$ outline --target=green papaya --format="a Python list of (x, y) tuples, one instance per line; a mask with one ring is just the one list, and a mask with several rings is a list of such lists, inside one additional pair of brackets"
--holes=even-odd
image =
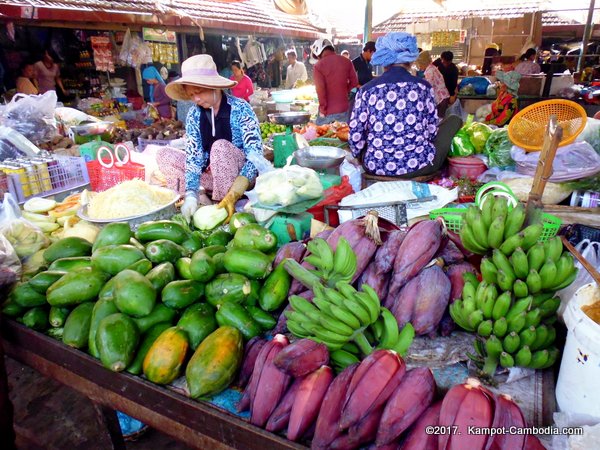
[(257, 323), (243, 306), (232, 302), (227, 302), (220, 305), (216, 314), (216, 320), (221, 327), (226, 326), (230, 326), (238, 329), (246, 340), (248, 340), (261, 334), (262, 330), (258, 323)]
[(21, 306), (25, 308), (29, 308), (38, 306), (42, 306), (46, 304), (46, 297), (42, 294), (35, 290), (29, 282), (25, 282), (17, 285), (12, 291), (10, 295), (14, 302)]
[(154, 267), (151, 271), (146, 274), (146, 278), (150, 281), (157, 292), (161, 292), (164, 287), (169, 283), (175, 279), (175, 268), (172, 263), (166, 262), (158, 265)]
[(64, 324), (63, 337), (63, 343), (69, 346), (79, 349), (87, 348), (90, 329), (92, 314), (94, 307), (94, 303), (90, 302), (86, 302), (81, 304), (74, 308), (68, 316)]
[(194, 233), (190, 233), (187, 239), (180, 244), (190, 255), (202, 248), (203, 244), (202, 238), (198, 235)]
[(142, 366), (146, 355), (151, 346), (162, 333), (164, 331), (172, 326), (172, 324), (168, 322), (162, 322), (154, 325), (143, 335), (142, 340), (137, 351), (134, 359), (130, 365), (126, 369), (127, 372), (136, 375), (140, 375), (142, 372)]
[(43, 253), (44, 258), (49, 264), (59, 259), (71, 257), (81, 257), (90, 256), (92, 253), (92, 244), (85, 239), (78, 237), (66, 237), (51, 244)]
[(127, 267), (127, 269), (136, 271), (142, 275), (146, 275), (153, 267), (152, 262), (151, 262), (147, 259), (140, 259), (131, 265)]
[(192, 279), (190, 268), (191, 258), (187, 257), (184, 257), (177, 260), (175, 264), (179, 278), (190, 280)]
[(100, 291), (110, 276), (103, 272), (92, 268), (86, 267), (66, 274), (49, 288), (46, 295), (47, 302), (52, 306), (75, 306), (82, 303), (96, 299)]
[(63, 258), (55, 260), (54, 262), (50, 264), (47, 270), (55, 272), (70, 272), (81, 268), (88, 267), (92, 267), (91, 261), (91, 257), (71, 257), (69, 258)]
[(100, 248), (92, 254), (92, 267), (107, 273), (113, 276), (140, 260), (146, 258), (143, 252), (137, 248), (131, 245), (109, 245)]
[(161, 292), (161, 298), (163, 303), (167, 306), (174, 309), (181, 309), (185, 308), (199, 300), (204, 294), (204, 286), (203, 284), (193, 280), (176, 280), (166, 285)]
[(139, 225), (135, 234), (136, 239), (142, 242), (147, 242), (159, 240), (168, 240), (175, 243), (180, 244), (188, 238), (188, 234), (181, 224), (168, 220), (162, 220), (158, 221), (151, 221), (143, 223)]
[(130, 225), (126, 222), (115, 222), (105, 225), (99, 232), (94, 242), (92, 250), (93, 252), (102, 247), (110, 245), (121, 245), (128, 244), (133, 235)]
[(164, 239), (153, 241), (147, 244), (145, 253), (147, 258), (151, 261), (156, 264), (167, 262), (175, 263), (180, 258), (187, 255), (187, 251), (179, 245), (171, 241)]
[(256, 223), (256, 218), (252, 214), (248, 213), (238, 212), (240, 213), (234, 213), (231, 218), (229, 224), (229, 228), (231, 233), (235, 234), (238, 229), (246, 225)]
[(211, 246), (215, 245), (222, 246), (226, 246), (233, 238), (233, 234), (226, 231), (222, 229), (219, 229), (212, 232), (205, 240), (205, 246)]
[(150, 314), (146, 316), (133, 319), (141, 333), (147, 332), (150, 328), (158, 323), (165, 322), (172, 324), (177, 314), (177, 311), (173, 309), (168, 307), (162, 303), (157, 303), (154, 308)]
[(190, 346), (194, 351), (202, 341), (215, 330), (219, 327), (218, 326), (215, 316), (216, 310), (208, 304), (204, 303), (197, 303), (187, 307), (176, 325), (186, 331), (188, 335)]
[(26, 327), (31, 328), (35, 330), (41, 331), (45, 330), (49, 328), (48, 316), (48, 312), (47, 308), (41, 306), (37, 306), (30, 309), (24, 314), (22, 318), (22, 322)]
[(60, 271), (44, 271), (37, 274), (28, 281), (29, 285), (36, 291), (41, 294), (45, 294), (48, 289), (52, 284), (60, 279), (66, 272)]
[(119, 372), (125, 370), (128, 365), (133, 361), (139, 340), (139, 332), (133, 320), (125, 314), (120, 313), (116, 313), (103, 318), (100, 322), (97, 330), (96, 339), (96, 344), (103, 366), (114, 372)]
[(52, 306), (49, 311), (49, 322), (51, 326), (55, 328), (59, 328), (64, 327), (64, 324), (71, 311), (69, 308), (64, 307)]
[(100, 357), (96, 344), (96, 335), (101, 320), (110, 315), (118, 313), (119, 311), (112, 298), (108, 299), (99, 299), (94, 305), (91, 318), (89, 334), (88, 335), (88, 351), (93, 357), (98, 358)]
[(273, 232), (257, 224), (249, 224), (237, 229), (234, 237), (235, 247), (248, 248), (267, 253), (273, 250), (277, 247), (277, 237)]
[(10, 296), (2, 305), (2, 314), (13, 318), (22, 316), (26, 312), (27, 308), (24, 307), (15, 302)]
[(218, 275), (206, 285), (205, 295), (208, 303), (215, 307), (225, 302), (243, 303), (250, 294), (251, 292), (251, 283), (245, 276), (238, 274), (228, 274), (230, 273)]
[(264, 311), (260, 308), (255, 306), (246, 306), (246, 309), (252, 318), (264, 331), (268, 331), (274, 328), (278, 321), (269, 313)]
[(139, 273), (132, 270), (124, 270), (115, 276), (114, 287), (114, 302), (120, 312), (135, 317), (142, 317), (151, 313), (156, 303), (157, 293), (152, 284), (147, 278)]

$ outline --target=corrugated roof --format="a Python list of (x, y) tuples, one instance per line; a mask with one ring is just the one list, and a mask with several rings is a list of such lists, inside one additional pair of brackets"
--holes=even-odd
[(559, 14), (553, 13), (547, 12), (549, 13), (543, 13), (542, 18), (542, 26), (554, 26), (575, 25), (581, 25), (582, 23), (576, 20), (569, 18), (560, 16)]
[(204, 0), (136, 0), (130, 1), (80, 0), (5, 0), (3, 4), (28, 7), (96, 12), (144, 14), (159, 14), (192, 18), (202, 25), (207, 27), (211, 23), (223, 22), (239, 25), (235, 28), (251, 31), (258, 29), (290, 35), (299, 33), (316, 35), (321, 31), (311, 24), (306, 16), (297, 16), (289, 15), (277, 9), (271, 0), (246, 0), (239, 2), (228, 2)]

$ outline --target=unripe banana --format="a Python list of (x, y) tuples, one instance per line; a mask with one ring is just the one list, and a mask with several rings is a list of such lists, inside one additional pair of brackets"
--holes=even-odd
[(513, 318), (509, 320), (508, 321), (508, 333), (513, 332), (518, 333), (524, 328), (526, 320), (526, 315), (525, 311), (523, 311)]
[(515, 365), (521, 367), (528, 367), (530, 363), (532, 358), (532, 354), (530, 348), (526, 345), (525, 345), (517, 352), (514, 359), (515, 361)]
[(514, 366), (514, 359), (511, 355), (506, 352), (502, 352), (499, 361), (501, 366), (505, 368), (510, 368)]
[(462, 276), (464, 282), (467, 283), (471, 283), (475, 288), (479, 285), (479, 281), (474, 273), (470, 272), (464, 272)]
[(481, 322), (482, 322), (484, 318), (483, 313), (481, 310), (474, 310), (468, 317), (467, 321), (469, 325), (472, 329), (476, 330)]
[(490, 227), (493, 220), (493, 210), (495, 199), (493, 195), (488, 195), (482, 199), (483, 203), (481, 206), (481, 216), (484, 223), (486, 227)]
[(517, 351), (519, 347), (520, 343), (520, 339), (518, 334), (513, 331), (504, 337), (503, 342), (503, 347), (504, 351), (511, 354)]
[(543, 231), (543, 224), (534, 224), (529, 226), (522, 230), (523, 236), (523, 240), (521, 244), (524, 251), (526, 251), (536, 243), (539, 239)]
[(478, 286), (476, 290), (475, 299), (477, 309), (481, 309), (483, 305), (483, 303), (485, 299), (485, 292), (489, 284), (488, 282), (482, 281)]
[(545, 369), (550, 367), (554, 365), (557, 360), (560, 353), (559, 349), (555, 347), (548, 349), (548, 358), (545, 364), (544, 364), (539, 368), (541, 369)]
[(514, 235), (513, 235), (504, 241), (499, 248), (499, 249), (504, 255), (509, 256), (514, 252), (516, 248), (521, 247), (524, 236), (522, 232), (520, 232)]
[(551, 292), (541, 292), (543, 293), (539, 293), (534, 296), (533, 295), (532, 307), (539, 307), (547, 300), (553, 297), (555, 293)]
[(397, 342), (393, 349), (397, 353), (402, 356), (405, 356), (407, 351), (411, 345), (413, 341), (415, 335), (415, 331), (413, 326), (409, 321), (402, 329), (399, 334)]
[(548, 350), (544, 349), (544, 350), (535, 351), (532, 355), (532, 357), (530, 363), (528, 367), (534, 369), (541, 369), (547, 362), (549, 357), (549, 353)]
[(531, 269), (527, 277), (526, 281), (530, 294), (537, 294), (542, 288), (542, 282), (541, 278), (539, 274), (535, 269)]
[(308, 338), (311, 334), (311, 332), (307, 330), (299, 323), (288, 319), (286, 323), (286, 325), (289, 331), (295, 336), (299, 338)]
[(544, 247), (544, 243), (538, 242), (528, 250), (527, 254), (528, 262), (528, 266), (530, 270), (533, 269), (539, 271), (543, 264), (546, 258)]
[(564, 252), (556, 263), (557, 272), (556, 276), (555, 285), (558, 285), (565, 281), (572, 272), (574, 268), (574, 260), (572, 255), (568, 252)]
[(523, 329), (519, 334), (520, 342), (521, 346), (526, 346), (531, 347), (531, 345), (535, 342), (537, 334), (536, 329), (535, 327), (530, 327)]
[(522, 312), (527, 312), (531, 306), (533, 298), (530, 296), (524, 298), (516, 300), (515, 302), (506, 315), (507, 320), (509, 321)]
[(542, 348), (548, 348), (553, 344), (554, 344), (556, 337), (556, 329), (552, 326), (548, 325), (547, 328), (548, 332), (545, 340), (543, 344), (542, 343)]
[(360, 362), (360, 359), (355, 355), (351, 353), (341, 349), (334, 351), (330, 352), (330, 358), (333, 364), (338, 370), (342, 370), (351, 365)]
[(492, 221), (501, 216), (505, 221), (507, 216), (508, 210), (508, 205), (506, 197), (494, 197), (494, 204), (492, 210)]
[(462, 225), (459, 233), (463, 246), (468, 250), (474, 253), (479, 254), (486, 254), (487, 249), (479, 245), (476, 240), (472, 230), (468, 222), (466, 220)]
[(489, 257), (485, 256), (487, 257), (482, 258), (480, 266), (480, 270), (482, 275), (483, 280), (484, 280), (488, 283), (497, 283), (497, 269), (496, 267)]
[(497, 278), (498, 286), (503, 290), (510, 290), (513, 288), (515, 281), (515, 277), (510, 274), (508, 274), (503, 270), (499, 270), (498, 273)]
[(489, 246), (487, 239), (488, 234), (488, 230), (485, 226), (478, 209), (474, 221), (470, 222), (469, 224), (472, 230), (477, 244), (483, 248), (488, 250)]
[(513, 253), (510, 258), (510, 261), (513, 267), (516, 277), (523, 280), (526, 279), (529, 269), (528, 261), (526, 253), (519, 246)]
[(525, 210), (524, 206), (520, 202), (508, 215), (506, 221), (504, 229), (504, 241), (515, 235), (520, 231), (524, 223), (526, 217)]
[(534, 341), (530, 346), (531, 350), (534, 351), (538, 350), (543, 349), (549, 334), (549, 330), (548, 326), (544, 325), (539, 325), (541, 326), (536, 327), (536, 337)]
[(544, 242), (544, 247), (546, 258), (550, 258), (556, 263), (559, 259), (563, 252), (563, 245), (560, 236), (555, 236)]
[(494, 320), (498, 320), (506, 315), (510, 309), (511, 305), (511, 294), (509, 291), (505, 291), (497, 297), (493, 307), (492, 313), (492, 317)]
[(514, 280), (516, 277), (512, 265), (508, 259), (506, 255), (496, 248), (493, 252), (492, 260), (494, 264), (499, 271), (502, 270), (508, 276)]
[(486, 353), (493, 358), (498, 358), (503, 351), (502, 342), (494, 335), (492, 335), (486, 340), (485, 345)]
[(526, 314), (525, 326), (528, 327), (532, 326), (535, 327), (540, 324), (541, 320), (541, 313), (539, 309), (540, 308), (535, 308), (531, 310)]
[(468, 320), (468, 315), (464, 314), (462, 305), (461, 300), (456, 300), (449, 305), (449, 313), (454, 322), (459, 326), (464, 329), (468, 331), (474, 331), (474, 329), (469, 325)]
[(493, 322), (490, 320), (484, 320), (484, 321), (480, 323), (477, 329), (477, 334), (484, 337), (489, 337), (492, 333), (493, 326)]
[(507, 334), (508, 330), (508, 325), (507, 321), (505, 317), (500, 318), (494, 322), (493, 327), (493, 334), (499, 338), (502, 338)]
[(542, 289), (548, 290), (556, 283), (557, 269), (555, 262), (550, 258), (548, 258), (540, 270), (539, 273), (541, 280), (541, 285)]
[(499, 248), (503, 241), (504, 229), (504, 220), (500, 217), (496, 217), (488, 229), (487, 240), (489, 247), (494, 248)]
[(528, 296), (529, 294), (527, 283), (521, 280), (516, 280), (514, 283), (513, 287), (513, 291), (515, 295), (515, 297), (519, 298), (523, 298)]
[(381, 348), (389, 349), (393, 349), (397, 343), (399, 334), (399, 330), (397, 321), (394, 315), (386, 308), (381, 308), (381, 317), (383, 320), (383, 330), (382, 337), (380, 343)]
[(578, 269), (574, 267), (572, 272), (563, 282), (558, 285), (551, 288), (555, 291), (561, 290), (565, 288), (571, 284), (576, 278), (578, 273)]

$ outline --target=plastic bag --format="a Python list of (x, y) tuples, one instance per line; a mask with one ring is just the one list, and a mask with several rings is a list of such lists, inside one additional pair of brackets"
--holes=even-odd
[(362, 175), (363, 169), (359, 166), (352, 164), (345, 159), (340, 166), (340, 176), (344, 177), (345, 176), (347, 177), (352, 188), (356, 192), (360, 191), (362, 186)]
[(10, 242), (0, 233), (0, 286), (4, 286), (9, 285), (17, 281), (20, 277), (22, 269), (20, 260)]
[(448, 107), (445, 114), (445, 118), (451, 115), (455, 115), (464, 119), (465, 115), (460, 101), (458, 99)]
[[(600, 155), (586, 142), (577, 142), (561, 147), (557, 150), (553, 165), (553, 172), (549, 180), (553, 182), (564, 182), (593, 176), (600, 173)], [(534, 176), (539, 160), (540, 152), (533, 152), (527, 153), (522, 149), (514, 145), (511, 151), (511, 157), (515, 162), (516, 172), (525, 175)]]
[(596, 152), (600, 153), (600, 120), (588, 117), (584, 130), (576, 137), (576, 142), (580, 141), (584, 141), (588, 143), (593, 147)]
[[(586, 269), (575, 259), (575, 265), (579, 270), (576, 278), (571, 285), (557, 292), (557, 296), (561, 298), (561, 304), (558, 311), (558, 315), (562, 319), (565, 309), (577, 290), (584, 285), (589, 283), (593, 283), (594, 280)], [(590, 264), (598, 270), (600, 270), (600, 242), (593, 242), (588, 239), (586, 239), (578, 243), (575, 247)]]
[(124, 36), (122, 45), (120, 51), (119, 56), (119, 60), (123, 63), (127, 63), (128, 61), (129, 56), (131, 48), (131, 32), (129, 28), (128, 27)]
[(452, 140), (451, 148), (449, 154), (450, 157), (465, 156), (472, 156), (475, 152), (475, 148), (471, 141), (470, 137), (467, 130), (471, 125), (473, 121), (473, 116), (469, 115), (465, 123), (461, 129), (455, 135)]
[(511, 157), (511, 150), (513, 145), (508, 136), (508, 130), (504, 128), (493, 130), (487, 139), (484, 152), (488, 157), (488, 167), (499, 167), (504, 168), (514, 166), (514, 162)]
[(475, 77), (467, 77), (463, 78), (459, 84), (459, 92), (468, 85), (470, 85), (473, 87), (475, 94), (480, 95), (485, 95), (487, 91), (488, 86), (491, 84), (490, 80), (485, 77), (481, 76), (477, 76)]
[(311, 169), (290, 164), (292, 158), (288, 158), (288, 163), (285, 167), (276, 169), (265, 159), (259, 155), (249, 154), (248, 159), (255, 165), (260, 175), (256, 178), (255, 188), (247, 193), (249, 200), (249, 204), (253, 205), (258, 203), (267, 206), (277, 206), (286, 207), (305, 200), (319, 198), (323, 193), (323, 188), (317, 173)]
[(49, 245), (50, 241), (39, 228), (22, 218), (20, 212), (18, 205), (12, 194), (5, 192), (3, 202), (0, 211), (0, 233), (10, 242), (21, 262)]
[(38, 142), (50, 140), (56, 133), (54, 114), (57, 103), (57, 96), (55, 91), (49, 91), (42, 95), (34, 95), (16, 94), (8, 105), (3, 110), (1, 124), (6, 126), (20, 133), (33, 142)]
[(466, 130), (467, 134), (468, 134), (476, 153), (483, 153), (485, 148), (486, 142), (492, 131), (487, 125), (481, 123), (473, 122)]

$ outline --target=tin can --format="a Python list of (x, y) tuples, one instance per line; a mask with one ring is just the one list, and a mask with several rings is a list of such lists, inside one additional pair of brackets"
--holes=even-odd
[(37, 172), (38, 178), (42, 191), (44, 192), (52, 190), (52, 185), (48, 168), (47, 162), (42, 158), (37, 158), (32, 160)]
[(43, 158), (46, 163), (50, 178), (51, 186), (52, 184), (52, 189), (56, 189), (64, 186), (64, 184), (61, 180), (60, 173), (60, 166), (57, 160), (55, 160), (52, 156), (48, 156)]
[(22, 162), (21, 167), (25, 168), (27, 174), (27, 178), (30, 188), (31, 195), (34, 196), (41, 193), (42, 191), (41, 185), (38, 176), (36, 168), (34, 164), (30, 162)]
[(6, 174), (12, 175), (16, 175), (19, 181), (19, 185), (20, 185), (23, 196), (27, 197), (31, 196), (31, 190), (26, 170), (25, 168), (15, 164), (6, 164), (4, 170)]

